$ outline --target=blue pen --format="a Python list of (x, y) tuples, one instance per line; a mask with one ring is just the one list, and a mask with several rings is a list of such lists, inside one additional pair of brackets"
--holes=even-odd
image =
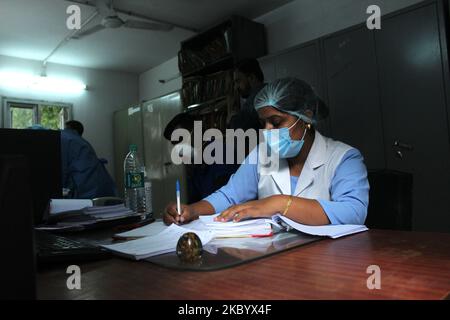
[(181, 211), (180, 196), (180, 185), (178, 179), (176, 182), (176, 190), (177, 206), (177, 210), (179, 215), (181, 215)]

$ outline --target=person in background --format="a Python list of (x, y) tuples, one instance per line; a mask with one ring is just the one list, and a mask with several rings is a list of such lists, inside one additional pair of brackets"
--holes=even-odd
[(241, 98), (245, 100), (238, 113), (231, 117), (228, 127), (232, 129), (242, 129), (245, 131), (249, 129), (253, 129), (257, 130), (261, 128), (261, 126), (258, 115), (254, 107), (254, 99), (258, 92), (265, 86), (264, 79), (264, 75), (257, 60), (255, 59), (247, 59), (240, 62), (236, 67), (234, 73), (234, 78), (235, 88), (238, 92)]
[(82, 137), (84, 131), (84, 127), (82, 123), (78, 121), (74, 120), (70, 120), (65, 123), (65, 128), (67, 129), (71, 129), (77, 132), (80, 137)]
[(63, 180), (63, 188), (70, 189), (70, 198), (91, 199), (100, 197), (115, 196), (117, 195), (115, 183), (104, 166), (104, 162), (98, 158), (95, 151), (88, 141), (81, 137), (85, 129), (79, 121), (67, 121), (65, 129), (61, 131), (62, 172)]
[[(84, 132), (84, 127), (82, 123), (78, 121), (74, 120), (70, 120), (65, 123), (65, 128), (71, 129), (77, 132), (81, 138)], [(108, 163), (108, 161), (107, 160), (103, 158), (99, 158), (99, 160), (105, 167)]]
[[(265, 86), (264, 79), (264, 75), (257, 60), (255, 59), (246, 59), (237, 64), (234, 73), (234, 84), (235, 89), (239, 94), (240, 98), (246, 100), (241, 105), (239, 112), (233, 115), (229, 121), (227, 128), (235, 130), (241, 129), (245, 132), (248, 130), (254, 130), (258, 131), (261, 127), (258, 115), (254, 107), (254, 100), (257, 93)], [(245, 157), (249, 154), (254, 147), (250, 143), (249, 141), (245, 141)], [(234, 142), (230, 142), (227, 137), (226, 144), (233, 143), (235, 147), (240, 144), (236, 137)], [(235, 158), (236, 162), (241, 161), (237, 159), (237, 151), (235, 148)], [(259, 140), (259, 135), (257, 135), (257, 144)]]
[[(191, 163), (185, 165), (187, 177), (188, 195), (189, 202), (195, 202), (199, 201), (214, 191), (226, 184), (232, 174), (236, 171), (239, 166), (232, 164), (207, 164), (203, 163), (199, 164), (194, 164), (195, 152), (202, 152), (207, 143), (204, 143), (201, 150), (194, 149), (194, 138), (193, 133), (195, 117), (187, 113), (180, 113), (173, 118), (167, 125), (164, 131), (164, 137), (173, 144), (181, 158), (184, 159), (184, 164), (188, 161)], [(172, 132), (179, 128), (188, 130), (191, 134), (191, 143), (187, 144), (180, 141), (171, 141)], [(224, 158), (227, 157), (225, 153)]]
[(302, 80), (291, 78), (285, 78), (274, 81), (263, 88), (255, 97), (255, 107), (264, 126), (265, 143), (270, 151), (279, 157), (276, 169), (264, 170), (266, 162), (264, 153), (260, 155), (257, 148), (250, 153), (248, 160), (242, 164), (226, 185), (201, 201), (188, 205), (181, 205), (181, 216), (176, 209), (176, 204), (172, 203), (167, 206), (164, 220), (166, 224), (177, 223), (186, 223), (197, 218), (201, 215), (211, 215), (218, 212), (217, 221), (240, 221), (244, 219), (260, 217), (270, 217), (279, 213), (297, 222), (308, 225), (364, 224), (366, 218), (369, 199), (369, 186), (366, 168), (361, 154), (357, 149), (338, 141), (322, 136), (315, 128), (316, 123), (328, 115), (328, 108), (317, 96), (311, 86)]

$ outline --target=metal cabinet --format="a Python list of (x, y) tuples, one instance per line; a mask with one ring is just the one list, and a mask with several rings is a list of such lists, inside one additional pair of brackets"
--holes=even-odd
[(171, 94), (143, 103), (142, 107), (143, 119), (143, 135), (145, 158), (145, 164), (148, 176), (151, 180), (152, 184), (152, 204), (154, 213), (154, 217), (161, 217), (165, 207), (170, 202), (176, 200), (175, 195), (175, 186), (177, 178), (181, 183), (181, 200), (186, 203), (187, 198), (186, 179), (185, 169), (183, 165), (176, 165), (172, 163), (171, 158), (172, 144), (164, 138), (163, 133), (166, 126), (173, 117), (182, 111), (182, 108), (179, 91)]
[(290, 76), (296, 77), (309, 83), (314, 89), (318, 95), (323, 96), (323, 88), (320, 76), (320, 71), (319, 67), (320, 59), (318, 43), (314, 42), (279, 55), (276, 59), (276, 74), (277, 78), (282, 78)]
[(447, 200), (450, 189), (450, 146), (449, 131), (450, 113), (446, 102), (450, 96), (447, 44), (446, 10), (444, 1), (427, 1), (383, 17), (381, 30), (370, 31), (362, 24), (302, 45), (273, 57), (261, 59), (263, 70), (272, 77), (275, 72), (275, 78), (293, 76), (309, 82), (330, 107), (329, 121), (318, 128), (321, 132), (358, 148), (364, 156), (368, 169), (384, 169), (412, 174), (413, 181), (412, 226), (414, 230), (450, 232), (450, 205)]
[(259, 60), (260, 66), (264, 75), (264, 80), (267, 84), (268, 83), (277, 79), (276, 74), (275, 63), (275, 59), (276, 57), (269, 56)]
[[(276, 78), (293, 77), (303, 80), (310, 84), (316, 92), (316, 94), (326, 101), (322, 77), (319, 41), (315, 41), (279, 55), (275, 59), (275, 64)], [(330, 132), (330, 125), (329, 120), (325, 120), (318, 123), (317, 128), (320, 132), (328, 136)]]
[(366, 166), (370, 169), (380, 169), (385, 167), (382, 119), (379, 97), (378, 82), (374, 37), (374, 33), (363, 26), (355, 29), (324, 38), (323, 43), (324, 59), (331, 127), (333, 138), (344, 142), (360, 150), (365, 159)]
[(448, 70), (443, 67), (447, 58), (441, 52), (440, 33), (437, 4), (433, 3), (383, 20), (382, 29), (375, 35), (380, 84), (380, 94), (383, 116), (385, 143), (385, 151), (388, 168), (413, 174), (413, 230), (450, 231), (450, 206), (448, 200), (450, 189), (450, 151), (446, 105), (446, 90), (444, 80), (448, 75)]

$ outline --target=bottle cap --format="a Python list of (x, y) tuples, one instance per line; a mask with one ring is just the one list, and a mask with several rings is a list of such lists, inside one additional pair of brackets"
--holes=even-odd
[(137, 145), (135, 144), (131, 144), (129, 147), (129, 151), (136, 152), (137, 150)]

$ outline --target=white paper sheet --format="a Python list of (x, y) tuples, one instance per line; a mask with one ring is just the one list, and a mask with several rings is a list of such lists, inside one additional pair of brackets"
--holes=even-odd
[(362, 225), (336, 225), (314, 226), (310, 226), (301, 224), (294, 221), (284, 216), (277, 214), (279, 215), (274, 216), (274, 220), (280, 219), (294, 229), (307, 234), (321, 236), (326, 236), (330, 237), (334, 239), (348, 235), (361, 232), (369, 230), (366, 226)]
[(94, 205), (93, 204), (92, 200), (86, 199), (51, 199), (50, 206), (50, 214), (56, 214), (68, 211), (79, 210), (80, 210), (87, 207), (91, 207)]
[(139, 239), (111, 245), (103, 245), (103, 247), (112, 251), (120, 255), (138, 260), (144, 259), (153, 256), (175, 251), (179, 239), (184, 233), (191, 232), (195, 232), (199, 237), (203, 245), (207, 244), (213, 237), (213, 233), (206, 231), (195, 231), (173, 224), (168, 227), (157, 235), (145, 237)]
[(200, 216), (199, 219), (200, 221), (209, 226), (215, 227), (226, 228), (235, 228), (248, 225), (257, 225), (269, 223), (270, 224), (277, 224), (274, 220), (267, 218), (251, 219), (238, 222), (231, 221), (225, 222), (215, 221), (214, 219), (220, 214), (214, 214), (216, 215)]
[(115, 236), (119, 238), (138, 238), (150, 236), (154, 236), (158, 234), (167, 228), (169, 228), (161, 221), (156, 221), (154, 222), (149, 224), (129, 231), (117, 234)]
[[(234, 222), (217, 222), (213, 220), (215, 216), (204, 216), (187, 224), (181, 226), (181, 227), (196, 231), (212, 231), (216, 238), (228, 237), (226, 238), (235, 237), (240, 237), (256, 235), (268, 235), (272, 233), (271, 223), (269, 223), (270, 219), (260, 219), (236, 223)], [(167, 228), (162, 221), (156, 221), (148, 225), (129, 231), (114, 235), (119, 238), (137, 238), (155, 235)]]

